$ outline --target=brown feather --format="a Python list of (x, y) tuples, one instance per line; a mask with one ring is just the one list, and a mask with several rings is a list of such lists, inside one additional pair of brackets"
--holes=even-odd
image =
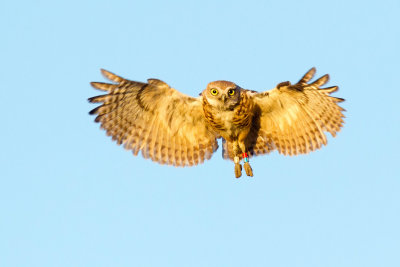
[[(319, 88), (329, 80), (329, 75), (325, 75), (310, 84), (307, 84), (311, 79), (315, 73), (315, 68), (311, 68), (298, 83), (293, 85), (281, 86), (270, 91), (256, 94), (248, 93), (254, 97), (255, 104), (261, 109), (260, 120), (260, 134), (265, 138), (273, 138), (270, 140), (280, 153), (289, 155), (304, 154), (317, 149), (327, 144), (327, 140), (324, 131), (330, 132), (334, 137), (343, 125), (343, 108), (336, 104), (344, 99), (328, 96), (332, 93), (338, 90), (337, 86), (326, 88)], [(257, 143), (256, 147), (265, 143), (257, 138)]]
[[(163, 81), (156, 79), (149, 79), (148, 83), (144, 83), (127, 80), (123, 78), (105, 70), (101, 70), (104, 77), (118, 84), (111, 84), (95, 82), (90, 83), (94, 88), (108, 92), (107, 94), (89, 98), (91, 103), (100, 103), (101, 105), (93, 109), (90, 114), (97, 115), (95, 121), (101, 123), (101, 127), (106, 130), (107, 134), (118, 144), (123, 144), (126, 149), (130, 149), (135, 156), (141, 151), (144, 157), (163, 164), (171, 164), (177, 166), (190, 166), (204, 161), (205, 157), (210, 158), (212, 153), (217, 149), (215, 132), (207, 124), (203, 114), (201, 98), (193, 98), (185, 95), (171, 88)], [(205, 153), (198, 151), (201, 144), (207, 144), (202, 146)], [(197, 160), (193, 159), (197, 154)]]
[[(241, 88), (229, 81), (217, 81), (209, 83), (205, 91), (197, 99), (180, 93), (161, 80), (148, 78), (147, 83), (131, 81), (102, 69), (101, 73), (115, 84), (92, 82), (91, 85), (96, 89), (107, 92), (106, 94), (92, 97), (87, 100), (92, 103), (101, 104), (89, 112), (93, 115), (97, 115), (95, 119), (112, 139), (137, 155), (140, 151), (144, 157), (160, 163), (178, 166), (190, 166), (199, 164), (210, 158), (218, 146), (216, 139), (223, 137), (223, 158), (233, 160), (239, 151), (248, 152), (250, 156), (265, 154), (275, 150), (285, 155), (306, 154), (327, 144), (326, 131), (334, 137), (344, 124), (344, 109), (337, 104), (345, 100), (329, 95), (338, 90), (337, 86), (320, 88), (330, 80), (327, 74), (310, 83), (316, 72), (316, 68), (312, 68), (295, 84), (284, 82), (280, 83), (272, 90), (259, 93)], [(226, 106), (223, 98), (210, 98), (210, 103), (205, 93), (215, 88), (225, 93), (229, 90), (238, 90), (241, 94), (233, 94), (235, 103)]]

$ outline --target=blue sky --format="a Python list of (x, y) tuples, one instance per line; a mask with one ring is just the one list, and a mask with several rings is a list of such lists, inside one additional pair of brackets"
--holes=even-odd
[[(6, 266), (347, 266), (400, 266), (400, 199), (399, 134), (400, 128), (398, 79), (400, 68), (400, 1), (359, 1), (23, 1), (6, 1), (0, 5), (2, 102), (0, 108), (2, 116), (0, 162), (0, 266)], [(103, 81), (98, 69), (104, 68), (130, 79), (141, 81), (151, 77), (160, 78), (184, 93), (195, 96), (212, 80), (229, 79), (243, 87), (261, 91), (273, 88), (277, 83), (288, 80), (295, 82), (312, 66), (317, 67), (317, 75), (331, 74), (331, 85), (339, 85), (340, 89), (335, 95), (346, 99), (346, 125), (336, 138), (329, 138), (329, 144), (321, 150), (305, 156), (285, 157), (276, 153), (252, 159), (255, 178), (233, 178), (233, 163), (222, 160), (220, 149), (206, 164), (190, 168), (176, 168), (160, 165), (132, 155), (111, 141), (87, 113), (93, 107), (86, 99), (97, 94), (89, 85), (89, 81)]]

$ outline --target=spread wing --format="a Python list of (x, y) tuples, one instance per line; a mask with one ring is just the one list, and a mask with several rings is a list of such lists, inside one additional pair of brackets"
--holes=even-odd
[(163, 81), (155, 79), (148, 79), (148, 83), (131, 81), (118, 76), (105, 70), (101, 70), (102, 74), (114, 83), (108, 83), (92, 82), (91, 85), (95, 88), (108, 93), (87, 99), (93, 103), (103, 103), (92, 110), (90, 114), (97, 115), (95, 121), (100, 123), (102, 128), (106, 130), (108, 135), (119, 144), (123, 144), (126, 149), (132, 150), (135, 156), (141, 151), (143, 156), (159, 163), (180, 166), (189, 166), (198, 164), (209, 158), (218, 147), (216, 139), (218, 137), (207, 124), (204, 118), (201, 97), (195, 98), (183, 94), (172, 88)]
[(247, 140), (247, 146), (251, 148), (251, 153), (255, 155), (268, 153), (276, 148), (281, 154), (290, 155), (305, 154), (327, 144), (327, 140), (325, 132), (329, 132), (334, 137), (343, 125), (344, 121), (343, 108), (337, 104), (345, 100), (343, 99), (330, 96), (330, 94), (338, 90), (338, 86), (320, 88), (329, 81), (329, 76), (325, 75), (311, 83), (307, 83), (312, 79), (316, 71), (314, 67), (303, 76), (298, 83), (292, 85), (288, 82), (280, 83), (275, 89), (261, 93), (247, 92), (251, 94), (256, 105), (256, 114), (254, 118), (254, 126)]

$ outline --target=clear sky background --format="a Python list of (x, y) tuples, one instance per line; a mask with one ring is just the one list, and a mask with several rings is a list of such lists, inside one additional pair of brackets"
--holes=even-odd
[[(4, 1), (0, 4), (1, 54), (0, 75), (1, 79), (0, 202), (0, 266), (230, 266), (342, 266), (400, 266), (400, 173), (399, 140), (400, 122), (398, 81), (400, 70), (400, 1), (204, 1)], [(87, 113), (95, 106), (87, 102), (87, 98), (99, 94), (89, 86), (89, 81), (104, 81), (98, 70), (104, 68), (130, 79), (144, 81), (148, 78), (160, 78), (184, 93), (195, 96), (211, 81), (221, 79), (231, 80), (243, 87), (260, 91), (274, 88), (277, 83), (288, 80), (295, 82), (312, 66), (317, 67), (317, 75), (331, 74), (330, 85), (339, 85), (340, 89), (334, 96), (346, 98), (346, 125), (336, 138), (329, 137), (329, 146), (308, 155), (288, 157), (276, 153), (252, 159), (255, 178), (234, 179), (233, 163), (222, 160), (220, 148), (209, 162), (196, 167), (177, 168), (160, 165), (131, 154), (111, 141)]]

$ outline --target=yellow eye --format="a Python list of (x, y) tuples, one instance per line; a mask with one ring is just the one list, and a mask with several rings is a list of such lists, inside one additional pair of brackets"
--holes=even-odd
[(218, 94), (218, 90), (214, 88), (210, 90), (211, 94), (215, 96)]
[(232, 96), (235, 94), (235, 90), (233, 89), (229, 89), (228, 92), (229, 95)]

